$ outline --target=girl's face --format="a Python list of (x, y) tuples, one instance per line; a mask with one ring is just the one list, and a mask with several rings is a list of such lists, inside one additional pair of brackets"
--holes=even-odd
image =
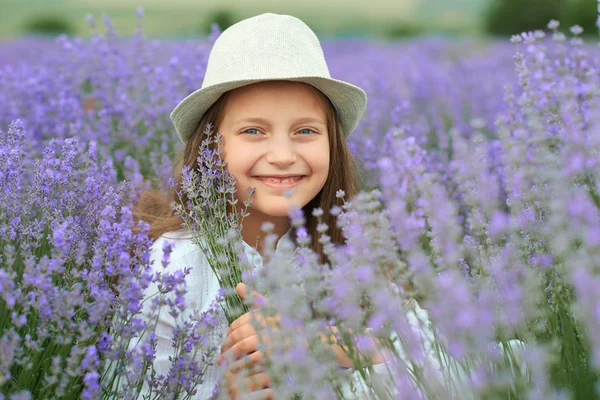
[[(217, 129), (224, 137), (223, 156), (229, 171), (237, 180), (238, 197), (244, 201), (249, 186), (256, 188), (251, 213), (260, 213), (275, 217), (287, 216), (291, 204), (303, 207), (319, 193), (327, 180), (329, 168), (329, 142), (325, 109), (326, 97), (314, 87), (303, 83), (284, 81), (268, 81), (249, 85), (233, 90), (226, 102), (224, 115)], [(285, 195), (288, 191), (292, 193), (290, 198)]]

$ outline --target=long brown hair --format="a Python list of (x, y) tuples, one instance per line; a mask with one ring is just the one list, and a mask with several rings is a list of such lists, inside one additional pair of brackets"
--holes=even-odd
[[(355, 162), (350, 152), (335, 109), (330, 100), (317, 89), (325, 108), (329, 140), (330, 162), (328, 177), (322, 189), (303, 209), (307, 229), (312, 241), (311, 247), (320, 257), (323, 262), (326, 258), (323, 253), (323, 246), (318, 242), (319, 234), (317, 230), (318, 220), (312, 216), (312, 211), (316, 208), (320, 208), (325, 212), (321, 218), (329, 227), (327, 234), (331, 237), (331, 241), (336, 244), (344, 244), (344, 239), (341, 230), (337, 227), (336, 218), (328, 212), (334, 205), (341, 206), (343, 201), (335, 196), (338, 190), (344, 190), (346, 199), (353, 197), (357, 190), (357, 175)], [(143, 192), (134, 210), (135, 222), (142, 220), (150, 224), (149, 235), (153, 240), (166, 233), (182, 229), (183, 220), (174, 214), (169, 205), (173, 202), (181, 202), (186, 205), (188, 200), (184, 194), (180, 201), (175, 190), (171, 188), (167, 193), (154, 190)], [(194, 169), (198, 168), (197, 159), (199, 146), (205, 138), (205, 127), (210, 122), (217, 131), (223, 118), (225, 105), (230, 92), (226, 92), (204, 113), (194, 133), (186, 142), (183, 149), (176, 156), (174, 163), (174, 179), (176, 187), (180, 187), (182, 178), (182, 170), (184, 166), (189, 166)]]

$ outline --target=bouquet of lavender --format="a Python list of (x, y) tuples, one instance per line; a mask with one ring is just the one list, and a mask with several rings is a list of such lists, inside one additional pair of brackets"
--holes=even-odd
[(201, 248), (218, 280), (220, 286), (223, 290), (224, 300), (222, 307), (230, 324), (241, 315), (249, 311), (249, 306), (235, 293), (235, 288), (242, 280), (242, 272), (250, 270), (248, 261), (245, 256), (241, 234), (243, 220), (248, 214), (247, 209), (251, 204), (254, 191), (251, 187), (240, 211), (236, 194), (235, 178), (226, 169), (226, 163), (222, 159), (222, 135), (214, 132), (211, 124), (207, 124), (205, 131), (206, 138), (200, 144), (197, 161), (197, 170), (186, 166), (182, 172), (182, 183), (177, 193), (180, 199), (187, 198), (187, 204), (174, 202), (171, 207), (183, 220), (192, 233), (194, 243)]

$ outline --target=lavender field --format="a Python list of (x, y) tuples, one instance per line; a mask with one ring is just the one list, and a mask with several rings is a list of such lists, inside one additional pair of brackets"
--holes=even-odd
[[(306, 247), (292, 264), (273, 257), (263, 278), (271, 306), (282, 318), (280, 347), (273, 349), (270, 369), (275, 397), (287, 399), (301, 391), (304, 399), (352, 398), (445, 399), (600, 399), (600, 52), (596, 41), (584, 41), (575, 27), (567, 37), (550, 24), (549, 29), (489, 43), (428, 38), (388, 43), (359, 40), (322, 40), (331, 75), (362, 87), (370, 97), (367, 112), (348, 140), (361, 169), (361, 193), (336, 211), (348, 244), (331, 250), (331, 269), (323, 269)], [(130, 343), (150, 328), (139, 317), (145, 290), (153, 280), (163, 289), (152, 303), (179, 315), (183, 309), (178, 300), (185, 291), (185, 267), (177, 274), (150, 274), (147, 228), (134, 229), (133, 207), (144, 189), (168, 189), (176, 152), (181, 146), (168, 115), (180, 99), (200, 87), (211, 45), (219, 31), (204, 40), (157, 41), (144, 38), (141, 26), (135, 38), (121, 39), (108, 25), (91, 38), (22, 39), (0, 44), (0, 399), (137, 399), (144, 382), (154, 389), (150, 398), (192, 398), (216, 349), (206, 347), (204, 340), (214, 323), (210, 314), (186, 316), (173, 336), (173, 366), (166, 376), (152, 373), (153, 338), (132, 349)], [(333, 318), (355, 367), (349, 373), (336, 368), (315, 340)], [(385, 350), (386, 363), (366, 366), (361, 351), (367, 337), (376, 339)], [(307, 314), (308, 304), (330, 315), (316, 320)], [(311, 290), (287, 290), (300, 282)], [(169, 262), (169, 249), (165, 249), (163, 264)]]

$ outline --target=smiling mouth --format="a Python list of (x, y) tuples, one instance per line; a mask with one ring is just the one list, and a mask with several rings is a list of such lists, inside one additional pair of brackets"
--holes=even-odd
[(295, 176), (278, 177), (272, 176), (254, 176), (253, 178), (263, 183), (268, 186), (279, 188), (290, 188), (296, 186), (300, 182), (307, 176), (303, 175), (297, 175)]

